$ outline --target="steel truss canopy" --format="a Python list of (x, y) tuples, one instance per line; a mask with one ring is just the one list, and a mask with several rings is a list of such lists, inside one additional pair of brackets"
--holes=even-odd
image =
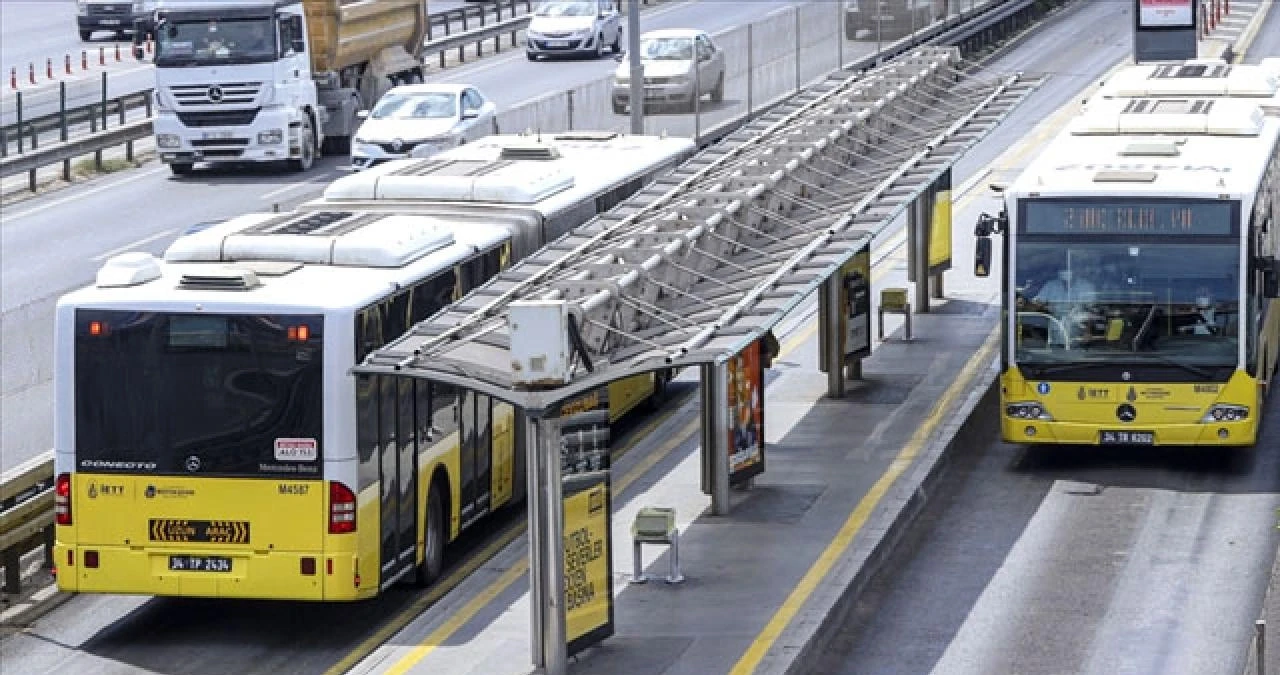
[[(964, 65), (956, 48), (923, 47), (861, 74), (837, 73), (778, 106), (608, 212), (529, 257), (373, 354), (354, 370), (362, 374), (396, 374), (458, 384), (537, 412), (621, 378), (654, 370), (726, 361), (771, 328), (876, 236), (1041, 82), (1021, 75), (998, 75)], [(511, 330), (509, 314), (529, 304), (561, 306), (573, 344), (567, 376), (548, 387), (530, 388), (513, 367), (513, 334), (520, 351), (524, 332)]]

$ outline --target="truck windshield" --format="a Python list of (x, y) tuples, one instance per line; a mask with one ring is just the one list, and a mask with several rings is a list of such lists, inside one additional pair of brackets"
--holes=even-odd
[(240, 18), (184, 20), (178, 16), (163, 20), (157, 31), (157, 48), (155, 60), (157, 65), (196, 65), (269, 62), (274, 60), (278, 52), (276, 32), (272, 18)]
[(130, 473), (254, 477), (320, 476), (321, 458), (323, 317), (312, 315), (251, 315), (179, 314), (81, 309), (76, 312), (74, 370), (76, 468), (84, 471)]

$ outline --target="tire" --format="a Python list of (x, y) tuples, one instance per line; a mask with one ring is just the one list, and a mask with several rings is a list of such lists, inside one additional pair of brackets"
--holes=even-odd
[(603, 34), (599, 34), (596, 39), (594, 58), (599, 59), (603, 58), (605, 53), (605, 46), (603, 42)]
[(445, 511), (440, 489), (434, 481), (428, 492), (427, 507), (424, 514), (425, 521), (424, 534), (424, 552), (422, 562), (415, 567), (414, 584), (419, 587), (427, 587), (438, 579), (443, 569), (444, 550), (446, 543), (445, 531), (446, 527)]
[(619, 29), (616, 34), (615, 39), (613, 43), (610, 48), (612, 53), (616, 55), (621, 53), (622, 49), (621, 45), (622, 31), (623, 30)]
[(654, 384), (652, 392), (646, 401), (646, 407), (652, 412), (660, 411), (668, 400), (669, 394), (669, 382), (673, 377), (673, 373), (669, 370), (654, 371)]
[(722, 71), (719, 77), (716, 84), (711, 93), (711, 101), (714, 103), (722, 103), (724, 96), (724, 75)]
[(537, 55), (531, 52), (526, 52), (526, 57), (528, 61), (537, 61), (538, 59)]
[(80, 30), (79, 34), (81, 41), (86, 42), (91, 41), (93, 31), (89, 30)]
[(619, 115), (626, 114), (627, 110), (626, 106), (615, 101), (612, 104), (612, 109), (614, 113)]
[(300, 172), (307, 171), (314, 165), (317, 152), (315, 136), (310, 116), (304, 114), (300, 131), (301, 139), (301, 157), (288, 160), (288, 166), (291, 171)]
[(179, 176), (183, 176), (191, 174), (195, 166), (191, 163), (170, 163), (169, 166), (173, 174)]

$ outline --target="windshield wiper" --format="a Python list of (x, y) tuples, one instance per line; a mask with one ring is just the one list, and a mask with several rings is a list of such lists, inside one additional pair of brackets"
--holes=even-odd
[(1146, 353), (1143, 358), (1153, 359), (1158, 361), (1163, 364), (1180, 368), (1206, 380), (1212, 379), (1213, 374), (1199, 367), (1179, 361), (1169, 357), (1154, 353)]
[(1050, 365), (1042, 365), (1022, 363), (1018, 364), (1033, 372), (1035, 377), (1040, 377), (1050, 374), (1058, 374), (1092, 367), (1112, 365), (1106, 362), (1090, 361), (1079, 361), (1075, 362)]

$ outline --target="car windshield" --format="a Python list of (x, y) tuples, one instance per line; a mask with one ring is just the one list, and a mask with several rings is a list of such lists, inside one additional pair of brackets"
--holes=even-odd
[(424, 93), (408, 93), (404, 94), (390, 93), (384, 96), (371, 113), (372, 119), (432, 119), (451, 118), (456, 115), (456, 95), (449, 92), (428, 92)]
[(191, 21), (173, 20), (165, 22), (157, 32), (157, 45), (156, 62), (161, 65), (256, 63), (273, 61), (277, 52), (274, 25), (270, 18), (238, 18)]
[(534, 13), (537, 17), (573, 17), (594, 16), (596, 12), (596, 5), (592, 2), (549, 2), (538, 6)]
[(643, 60), (662, 60), (685, 61), (692, 60), (693, 48), (693, 39), (685, 37), (664, 37), (660, 38), (647, 38), (641, 41), (640, 52)]

